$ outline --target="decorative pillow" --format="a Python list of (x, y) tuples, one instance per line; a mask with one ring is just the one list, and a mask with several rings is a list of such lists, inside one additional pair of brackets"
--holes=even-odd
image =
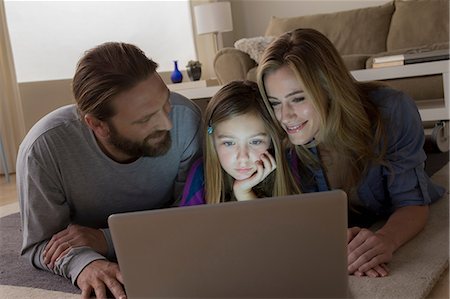
[(415, 1), (395, 0), (395, 11), (393, 15), (387, 40), (387, 51), (406, 48), (445, 42), (449, 42), (449, 0), (413, 0)]
[(235, 48), (246, 53), (254, 60), (259, 64), (261, 58), (264, 51), (267, 47), (276, 37), (270, 36), (259, 36), (261, 37), (245, 38), (238, 40), (234, 44)]

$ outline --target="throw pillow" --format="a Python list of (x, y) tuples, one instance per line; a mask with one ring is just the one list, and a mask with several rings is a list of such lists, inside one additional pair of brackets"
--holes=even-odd
[(235, 42), (234, 45), (235, 48), (246, 53), (254, 60), (259, 64), (261, 58), (264, 51), (267, 47), (275, 38), (271, 36), (262, 36), (258, 37), (248, 38), (243, 38)]
[(449, 41), (449, 0), (395, 0), (395, 11), (393, 15), (387, 40), (387, 51), (406, 48), (416, 47), (445, 42)]
[(328, 37), (342, 55), (350, 54), (375, 53), (386, 51), (386, 39), (388, 34), (391, 17), (394, 10), (393, 2), (389, 2), (380, 6), (376, 6), (332, 13), (317, 14), (286, 18), (272, 17), (265, 33), (266, 36), (278, 36), (286, 32), (299, 28), (312, 28), (317, 30)]

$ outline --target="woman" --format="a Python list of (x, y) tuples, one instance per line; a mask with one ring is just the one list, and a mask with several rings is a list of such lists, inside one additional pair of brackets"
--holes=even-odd
[(300, 192), (295, 181), (290, 174), (288, 165), (283, 157), (285, 152), (280, 142), (279, 136), (280, 132), (276, 132), (276, 126), (264, 105), (256, 83), (248, 81), (234, 81), (223, 87), (210, 101), (206, 109), (205, 121), (206, 125), (204, 136), (204, 157), (193, 165), (189, 173), (184, 190), (183, 196), (180, 206), (240, 200), (247, 200), (262, 197), (293, 194)]
[[(273, 118), (277, 119), (293, 147), (289, 157), (291, 168), (295, 170), (303, 192), (321, 191), (340, 188), (347, 192), (349, 198), (348, 261), (349, 274), (373, 276), (387, 276), (388, 270), (385, 264), (390, 261), (394, 252), (422, 229), (426, 223), (428, 215), (428, 205), (442, 197), (443, 189), (433, 184), (424, 171), (425, 154), (423, 150), (424, 136), (421, 120), (415, 102), (405, 94), (374, 82), (362, 83), (355, 81), (348, 71), (335, 47), (324, 35), (313, 29), (298, 29), (281, 36), (266, 49), (258, 69), (258, 83), (265, 103)], [(375, 219), (387, 218), (385, 225), (375, 232), (353, 225), (353, 222), (368, 227)]]

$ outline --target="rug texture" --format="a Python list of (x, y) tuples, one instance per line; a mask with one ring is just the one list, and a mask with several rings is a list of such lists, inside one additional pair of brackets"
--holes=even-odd
[[(350, 297), (355, 298), (425, 298), (442, 274), (448, 268), (449, 248), (449, 195), (447, 191), (442, 199), (431, 206), (430, 218), (425, 228), (419, 235), (396, 252), (392, 261), (388, 265), (391, 271), (389, 277), (381, 278), (349, 277), (349, 283)], [(81, 293), (79, 289), (71, 284), (69, 280), (50, 273), (32, 268), (26, 259), (19, 256), (21, 241), (20, 221), (19, 214), (15, 213), (11, 215), (0, 218), (0, 284), (4, 289), (0, 288), (0, 293), (10, 292), (17, 295), (18, 288), (22, 293), (33, 289), (19, 288), (24, 287), (63, 292), (69, 295)], [(447, 161), (445, 166), (432, 176), (433, 180), (449, 190), (449, 166)], [(29, 293), (26, 297), (38, 298), (41, 293), (33, 295)], [(51, 296), (59, 296), (57, 292)]]
[(0, 218), (0, 285), (7, 285), (20, 286), (44, 289), (64, 292), (69, 293), (77, 293), (81, 294), (81, 291), (76, 287), (67, 279), (49, 272), (40, 270), (33, 268), (27, 260), (19, 255), (22, 239), (22, 233), (20, 227), (20, 219), (19, 212), (11, 215)]

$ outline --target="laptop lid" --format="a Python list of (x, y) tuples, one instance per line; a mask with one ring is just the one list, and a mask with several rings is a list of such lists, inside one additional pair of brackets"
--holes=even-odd
[(111, 215), (108, 221), (128, 298), (257, 298), (346, 297), (348, 283), (346, 241), (347, 217), (347, 196), (342, 190), (303, 194), (246, 201), (155, 210)]

